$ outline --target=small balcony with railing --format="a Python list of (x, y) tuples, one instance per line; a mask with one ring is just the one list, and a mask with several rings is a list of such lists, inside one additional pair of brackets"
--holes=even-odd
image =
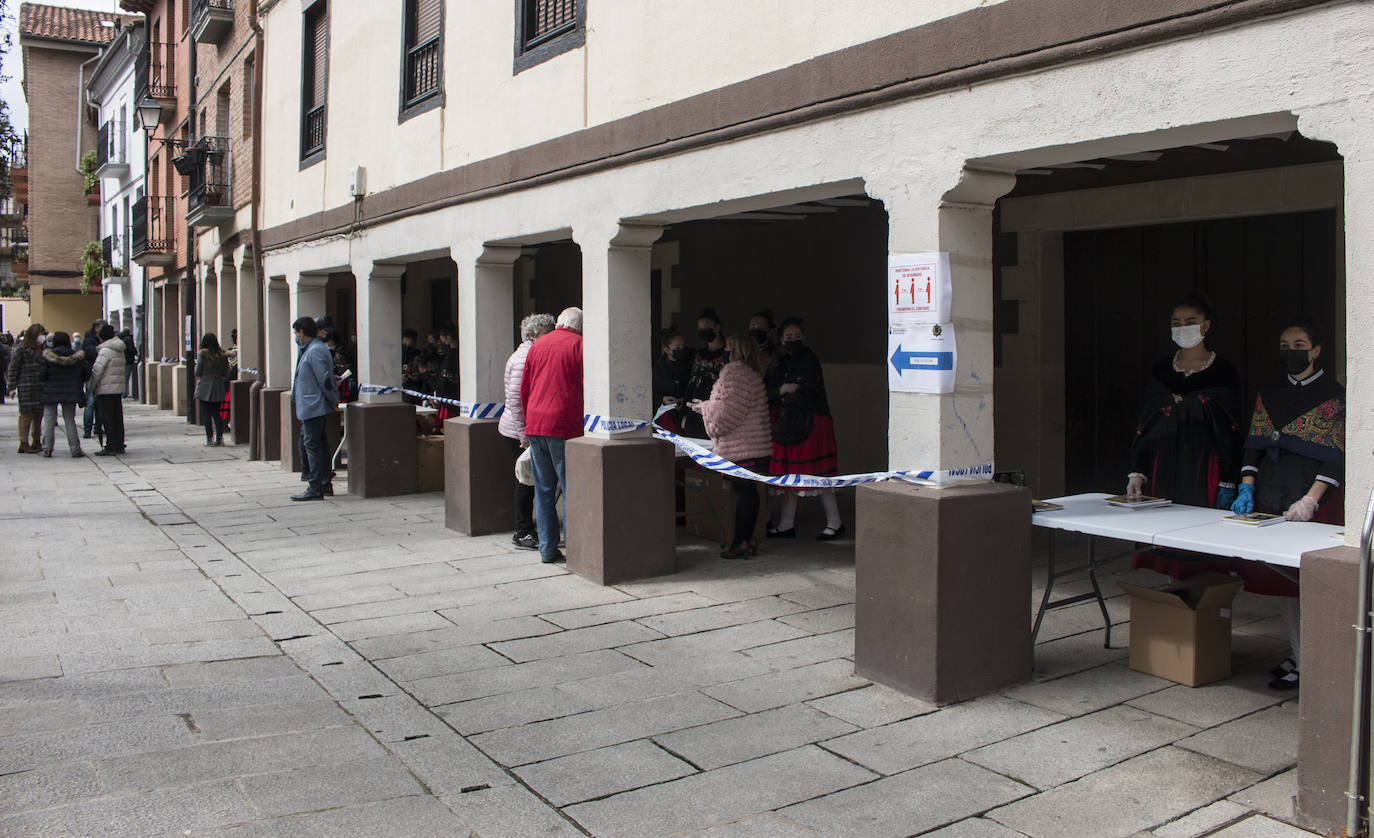
[(175, 259), (175, 241), (174, 237), (176, 220), (173, 197), (145, 196), (137, 201), (132, 207), (130, 217), (131, 257), (135, 263), (143, 266), (172, 264)]
[(95, 176), (102, 178), (122, 178), (128, 175), (129, 165), (125, 152), (125, 144), (122, 127), (111, 121), (100, 126), (97, 133), (96, 162)]
[(189, 181), (187, 223), (196, 226), (214, 226), (232, 219), (234, 215), (232, 195), (232, 161), (229, 138), (206, 136), (189, 145), (174, 163), (179, 171), (187, 175)]
[(137, 63), (135, 70), (135, 88), (138, 92), (140, 110), (147, 103), (155, 103), (161, 107), (160, 121), (165, 121), (174, 113), (176, 105), (175, 64), (175, 43), (149, 42), (146, 45), (146, 60)]
[(415, 107), (439, 92), (441, 84), (440, 39), (437, 35), (409, 49), (406, 56), (405, 99), (404, 108), (409, 109)]
[(234, 0), (192, 0), (190, 16), (192, 37), (195, 42), (203, 44), (218, 44), (233, 27), (234, 17)]

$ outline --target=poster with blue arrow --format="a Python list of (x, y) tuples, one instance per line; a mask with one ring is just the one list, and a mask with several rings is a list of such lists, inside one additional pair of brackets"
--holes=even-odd
[(955, 335), (950, 324), (930, 324), (910, 325), (894, 324), (889, 326), (887, 357), (889, 392), (953, 393), (956, 366)]

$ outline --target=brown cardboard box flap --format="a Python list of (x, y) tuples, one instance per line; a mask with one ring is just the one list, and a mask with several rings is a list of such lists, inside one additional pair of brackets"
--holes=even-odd
[(1122, 582), (1117, 584), (1123, 591), (1131, 596), (1168, 606), (1191, 610), (1215, 607), (1224, 607), (1229, 604), (1244, 584), (1243, 580), (1221, 573), (1204, 573), (1159, 589), (1148, 588)]

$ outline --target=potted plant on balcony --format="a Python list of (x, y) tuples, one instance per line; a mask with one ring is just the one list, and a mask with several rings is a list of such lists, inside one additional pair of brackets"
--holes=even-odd
[(105, 277), (126, 276), (126, 271), (122, 268), (112, 266), (104, 260), (102, 250), (101, 243), (97, 241), (89, 241), (83, 249), (82, 274), (80, 286), (81, 294), (88, 294), (92, 285), (99, 286)]
[(80, 169), (84, 179), (84, 193), (87, 197), (89, 206), (98, 206), (100, 201), (100, 179), (96, 176), (97, 160), (96, 152), (92, 150), (83, 153), (80, 159)]

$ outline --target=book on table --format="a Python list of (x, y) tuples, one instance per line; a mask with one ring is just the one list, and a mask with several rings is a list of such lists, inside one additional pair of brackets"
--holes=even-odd
[(1169, 499), (1143, 495), (1137, 496), (1118, 495), (1105, 498), (1108, 504), (1116, 507), (1130, 509), (1148, 509), (1171, 505), (1173, 501)]
[(1222, 518), (1224, 522), (1248, 526), (1266, 526), (1284, 521), (1283, 515), (1259, 512), (1251, 512), (1229, 515)]
[(1058, 510), (1065, 508), (1062, 505), (1048, 501), (1032, 499), (1032, 512), (1038, 512)]

